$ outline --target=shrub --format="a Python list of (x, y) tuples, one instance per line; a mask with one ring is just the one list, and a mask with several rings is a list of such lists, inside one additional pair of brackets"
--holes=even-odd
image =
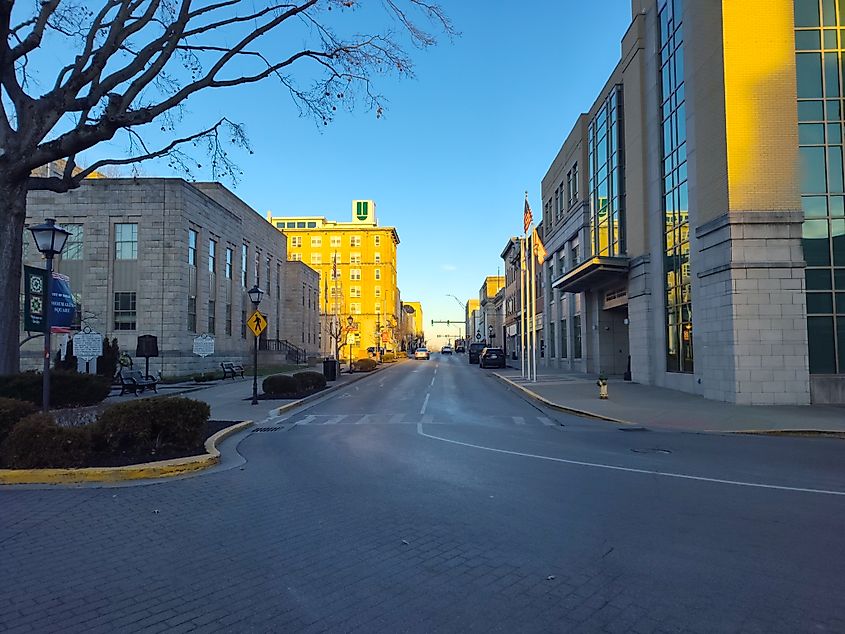
[(282, 395), (293, 394), (298, 391), (297, 381), (293, 376), (281, 374), (267, 376), (263, 381), (262, 386), (262, 390), (265, 394), (276, 395)]
[(9, 433), (18, 421), (37, 412), (36, 406), (30, 402), (7, 398), (0, 398), (0, 446), (2, 444)]
[(9, 468), (27, 469), (32, 468), (63, 468), (78, 467), (84, 465), (91, 448), (90, 436), (87, 428), (59, 427), (49, 414), (35, 413), (20, 420), (11, 431), (2, 446), (2, 463)]
[(60, 356), (61, 352), (57, 352), (55, 358), (53, 367), (57, 370), (76, 371), (77, 369), (77, 358), (74, 354), (73, 349), (73, 340), (72, 338), (67, 341), (65, 357), (63, 361)]
[(396, 357), (395, 353), (389, 352), (387, 352), (382, 355), (382, 361), (388, 363), (390, 363), (396, 361)]
[(354, 362), (353, 366), (356, 371), (367, 372), (375, 370), (377, 366), (377, 362), (373, 359), (363, 358), (365, 359), (360, 359)]
[(153, 397), (118, 404), (106, 408), (92, 428), (95, 449), (113, 452), (154, 453), (164, 447), (181, 450), (194, 449), (203, 443), (206, 424), (210, 415), (210, 407), (205, 403), (181, 397)]
[[(99, 403), (108, 396), (110, 389), (110, 380), (96, 375), (62, 371), (51, 371), (50, 405), (54, 407), (67, 407), (93, 405)], [(19, 374), (0, 376), (0, 397), (15, 398), (33, 403), (41, 406), (43, 378), (41, 373), (26, 372)]]
[(294, 374), (293, 377), (297, 386), (297, 392), (305, 392), (319, 390), (325, 388), (327, 383), (323, 374), (318, 372), (309, 371), (305, 371)]

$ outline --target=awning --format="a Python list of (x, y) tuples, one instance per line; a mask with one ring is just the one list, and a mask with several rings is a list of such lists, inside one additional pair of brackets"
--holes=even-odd
[(629, 258), (619, 257), (604, 257), (591, 258), (552, 282), (552, 287), (565, 292), (583, 292), (589, 290), (594, 290), (621, 283), (627, 280), (629, 265)]

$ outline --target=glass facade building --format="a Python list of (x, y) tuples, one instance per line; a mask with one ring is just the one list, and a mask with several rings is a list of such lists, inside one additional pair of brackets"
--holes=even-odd
[(682, 0), (663, 0), (659, 5), (658, 17), (660, 50), (659, 57), (660, 68), (662, 175), (662, 203), (664, 222), (664, 263), (666, 310), (666, 357), (667, 371), (691, 373), (694, 369), (693, 360), (692, 312), (686, 144), (686, 107), (685, 102)]
[(795, 37), (801, 171), (802, 208), (804, 213), (803, 248), (806, 265), (806, 291), (809, 367), (811, 374), (845, 374), (845, 185), (843, 181), (843, 98), (844, 93), (842, 55), (845, 48), (845, 4), (840, 1), (839, 12), (836, 0), (795, 0)]

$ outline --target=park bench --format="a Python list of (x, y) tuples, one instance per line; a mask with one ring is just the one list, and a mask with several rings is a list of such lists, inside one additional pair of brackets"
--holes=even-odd
[(221, 362), (221, 367), (223, 371), (223, 379), (230, 377), (234, 380), (238, 374), (244, 379), (244, 369), (242, 365), (236, 364), (232, 362)]
[(136, 395), (140, 392), (143, 393), (147, 388), (157, 393), (157, 380), (149, 376), (145, 377), (138, 370), (130, 370), (123, 368), (119, 373), (121, 389), (121, 396), (129, 392)]

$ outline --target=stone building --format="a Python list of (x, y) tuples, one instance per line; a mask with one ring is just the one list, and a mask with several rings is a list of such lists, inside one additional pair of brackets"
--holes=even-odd
[[(279, 350), (289, 347), (312, 357), (318, 350), (317, 273), (300, 264), (292, 267), (287, 263), (285, 241), (274, 227), (219, 183), (189, 183), (180, 179), (125, 179), (84, 180), (79, 188), (64, 194), (40, 191), (29, 193), (27, 222), (31, 224), (53, 217), (72, 232), (63, 254), (55, 260), (55, 270), (69, 276), (83, 325), (110, 338), (116, 337), (122, 350), (134, 355), (138, 335), (157, 335), (160, 357), (151, 361), (151, 370), (174, 376), (219, 368), (220, 361), (247, 362), (251, 357), (253, 335), (246, 329), (246, 319), (253, 309), (246, 292), (255, 283), (266, 292), (259, 308), (269, 321), (260, 341), (262, 349)], [(192, 353), (194, 338), (205, 332), (215, 337), (215, 354), (202, 359)], [(22, 347), (22, 367), (35, 367), (41, 362), (38, 340)], [(24, 237), (24, 263), (41, 267), (40, 256), (27, 233)]]
[(621, 59), (588, 112), (579, 118), (543, 180), (543, 227), (550, 256), (544, 266), (547, 320), (556, 330), (546, 329), (547, 364), (586, 372), (622, 374), (629, 366), (634, 381), (674, 388), (719, 400), (749, 404), (845, 403), (845, 181), (842, 156), (843, 88), (840, 67), (845, 14), (836, 13), (836, 3), (811, 0), (740, 0), (708, 3), (690, 0), (632, 0), (632, 23), (623, 38)]

